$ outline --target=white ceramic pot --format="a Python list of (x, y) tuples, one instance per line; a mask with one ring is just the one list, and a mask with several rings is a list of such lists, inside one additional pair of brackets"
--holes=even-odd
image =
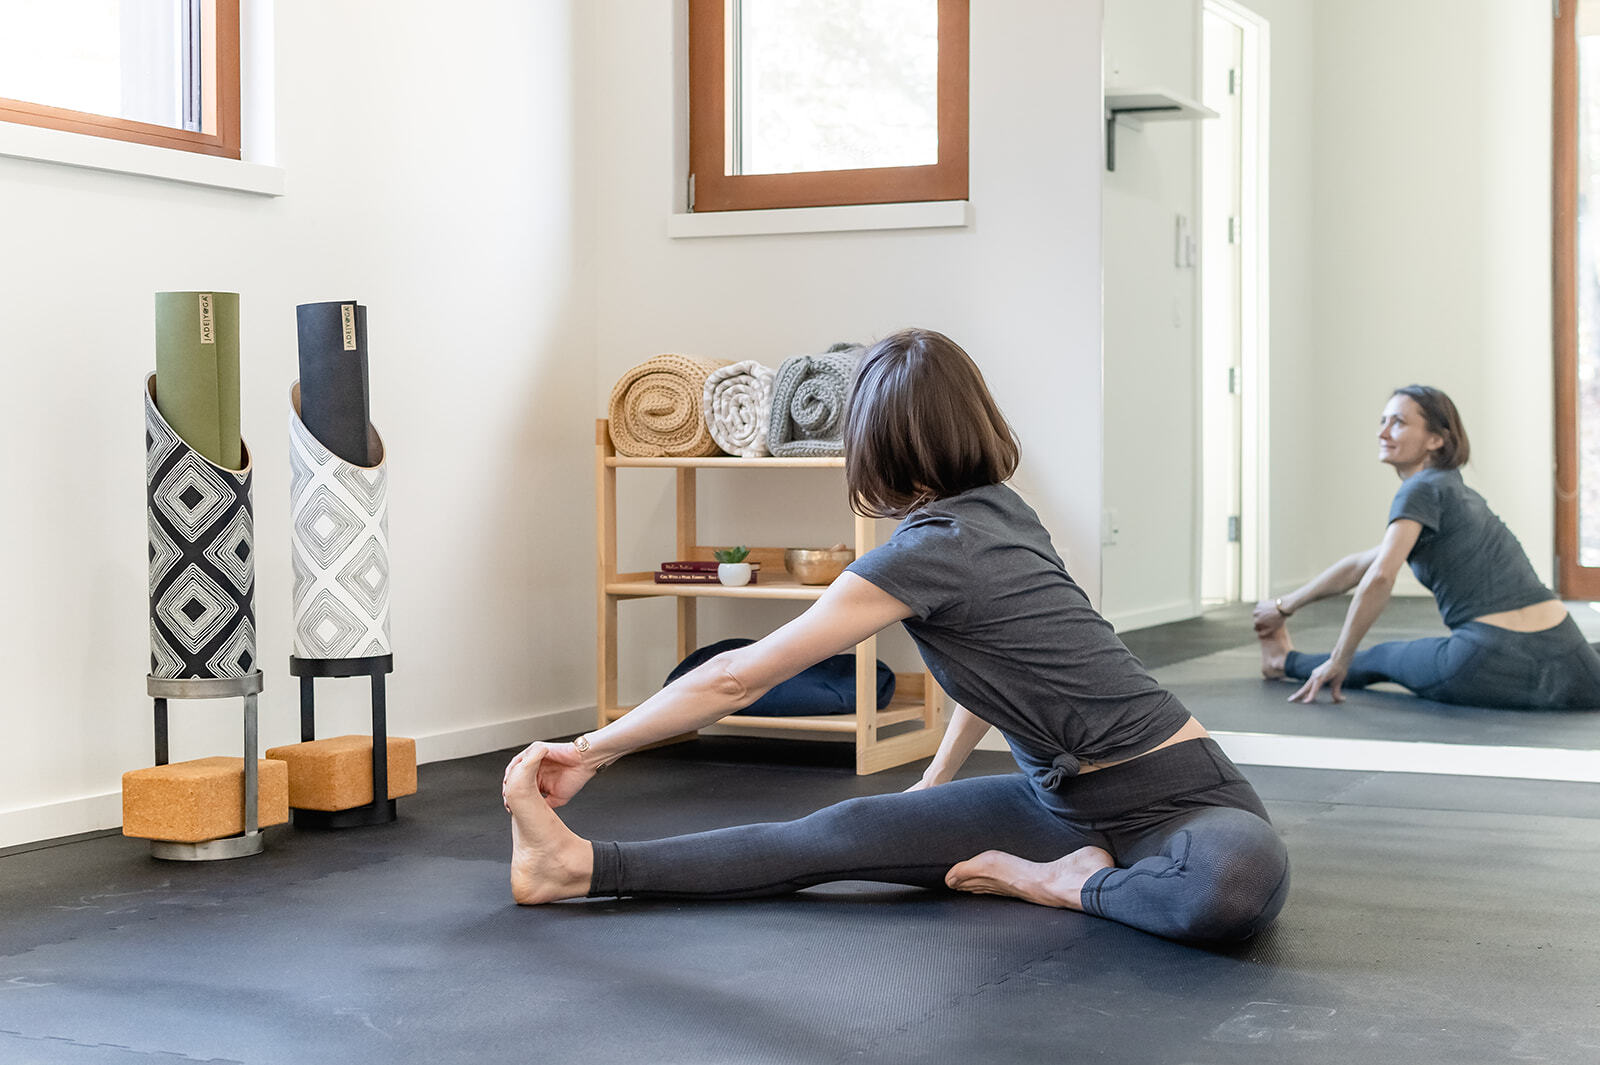
[(720, 563), (717, 568), (717, 573), (720, 583), (726, 586), (736, 587), (745, 585), (749, 583), (752, 571), (751, 566), (747, 561), (738, 563)]

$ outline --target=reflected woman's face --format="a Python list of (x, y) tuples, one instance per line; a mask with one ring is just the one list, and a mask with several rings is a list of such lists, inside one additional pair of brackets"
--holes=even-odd
[(1430, 463), (1434, 452), (1443, 446), (1444, 440), (1440, 435), (1429, 430), (1424, 414), (1415, 401), (1404, 395), (1395, 395), (1387, 402), (1380, 420), (1378, 435), (1380, 461), (1395, 467), (1402, 476), (1408, 476)]

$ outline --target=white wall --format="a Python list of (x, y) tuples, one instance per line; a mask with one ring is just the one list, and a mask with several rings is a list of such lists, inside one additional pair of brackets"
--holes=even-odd
[(1550, 6), (1542, 0), (1343, 0), (1316, 6), (1317, 237), (1313, 252), (1317, 280), (1318, 432), (1326, 444), (1321, 489), (1349, 506), (1325, 509), (1316, 522), (1329, 555), (1376, 543), (1396, 480), (1376, 463), (1373, 436), (1377, 414), (1391, 388), (1416, 381), (1449, 391), (1462, 411), (1476, 457), (1464, 473), (1521, 538), (1542, 578), (1550, 579), (1553, 535), (1550, 279)]
[[(389, 682), (390, 733), (420, 737), (423, 759), (494, 749), (532, 737), (538, 714), (592, 706), (593, 530), (588, 397), (594, 392), (592, 296), (576, 142), (572, 3), (483, 2), (474, 20), (437, 17), (422, 3), (385, 7), (348, 1), (276, 5), (277, 161), (286, 169), (288, 194), (280, 199), (0, 158), (0, 347), (10, 371), (0, 438), (5, 515), (0, 542), (10, 570), (0, 628), (5, 695), (0, 705), (0, 846), (120, 823), (119, 774), (151, 763), (140, 387), (154, 363), (152, 292), (208, 287), (242, 293), (243, 427), (254, 457), (259, 650), (267, 685), (261, 704), (262, 747), (298, 740), (297, 691), (286, 670), (290, 641), (285, 393), (296, 374), (294, 304), (355, 296), (370, 307), (372, 410), (390, 453), (395, 671)], [(172, 758), (238, 753), (238, 701), (172, 705)], [(321, 733), (365, 731), (365, 682), (320, 682)]]
[[(1024, 460), (1017, 482), (1038, 508), (1075, 576), (1096, 599), (1099, 593), (1100, 417), (1100, 4), (1094, 0), (989, 0), (971, 7), (971, 195), (976, 221), (968, 229), (680, 239), (665, 236), (666, 216), (682, 202), (683, 89), (671, 43), (683, 28), (670, 4), (584, 4), (584, 55), (590, 57), (584, 113), (594, 135), (593, 194), (601, 206), (596, 224), (599, 375), (590, 410), (601, 415), (612, 384), (627, 368), (663, 350), (775, 362), (844, 339), (872, 339), (911, 324), (944, 330), (973, 354), (1022, 440)], [(702, 489), (701, 540), (777, 544), (848, 530), (839, 478), (780, 478), (775, 474)], [(622, 566), (652, 566), (671, 545), (666, 477), (650, 484), (644, 471), (638, 472), (620, 516)], [(622, 696), (637, 695), (673, 664), (667, 612), (650, 603), (623, 605)], [(702, 610), (702, 642), (733, 627), (758, 636), (776, 617), (757, 611), (738, 614)]]
[[(1116, 170), (1103, 173), (1104, 306), (1105, 504), (1114, 517), (1115, 542), (1104, 545), (1104, 613), (1119, 628), (1136, 628), (1192, 616), (1199, 612), (1199, 573), (1196, 547), (1200, 469), (1198, 377), (1199, 269), (1177, 265), (1174, 242), (1177, 217), (1183, 215), (1200, 238), (1198, 122), (1158, 121), (1116, 131)], [(1197, 100), (1199, 0), (1108, 0), (1105, 11), (1105, 84), (1110, 87), (1160, 87)]]

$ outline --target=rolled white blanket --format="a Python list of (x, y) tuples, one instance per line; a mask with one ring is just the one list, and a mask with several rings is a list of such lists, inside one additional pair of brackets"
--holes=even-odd
[(760, 457), (769, 455), (768, 432), (775, 370), (754, 360), (746, 360), (722, 367), (709, 375), (703, 389), (702, 408), (705, 422), (714, 441), (727, 453), (742, 457)]

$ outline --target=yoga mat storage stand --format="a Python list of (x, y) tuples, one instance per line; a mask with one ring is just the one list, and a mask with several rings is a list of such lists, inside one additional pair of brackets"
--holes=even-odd
[[(153, 856), (169, 860), (204, 861), (240, 857), (262, 851), (261, 826), (282, 821), (281, 770), (267, 765), (265, 789), (256, 752), (258, 737), (257, 697), (263, 689), (263, 674), (257, 667), (254, 622), (254, 558), (250, 452), (226, 416), (220, 418), (220, 436), (190, 409), (193, 431), (237, 454), (238, 468), (220, 466), (185, 440), (157, 406), (157, 374), (147, 375), (144, 388), (150, 660), (146, 692), (154, 701), (155, 766), (123, 774), (123, 832), (131, 837), (150, 839)], [(228, 758), (208, 758), (170, 764), (168, 700), (243, 698), (244, 750), (238, 777)], [(214, 390), (229, 388), (206, 382), (212, 356), (203, 349), (173, 375), (196, 377)], [(233, 821), (233, 788), (240, 787), (241, 818)], [(212, 294), (197, 295), (202, 313), (212, 306)], [(168, 380), (167, 391), (180, 394), (181, 386)], [(187, 309), (189, 293), (176, 302)]]
[[(358, 405), (368, 467), (351, 463), (325, 446), (302, 419), (301, 382), (290, 388), (291, 545), (294, 574), (294, 642), (289, 661), (291, 675), (300, 678), (302, 743), (267, 751), (289, 765), (292, 820), (300, 828), (339, 829), (390, 823), (397, 819), (396, 797), (415, 793), (415, 742), (387, 735), (385, 676), (394, 670), (390, 640), (387, 523), (387, 465), (382, 439), (366, 418), (364, 398)], [(370, 677), (371, 705), (370, 769), (361, 765), (360, 735), (316, 739), (314, 682), (317, 678)], [(358, 305), (344, 304), (362, 329), (365, 316)], [(364, 359), (361, 390), (365, 391)]]
[(154, 703), (154, 724), (155, 766), (169, 765), (169, 740), (168, 699), (209, 699), (241, 697), (243, 701), (243, 832), (239, 835), (196, 843), (150, 840), (152, 856), (160, 859), (182, 861), (205, 861), (229, 859), (256, 854), (263, 850), (262, 834), (258, 821), (259, 784), (257, 759), (258, 739), (258, 695), (263, 689), (263, 674), (259, 670), (238, 678), (170, 679), (147, 675), (147, 691)]
[[(697, 612), (700, 599), (789, 600), (807, 604), (820, 598), (827, 586), (802, 585), (786, 573), (783, 547), (752, 547), (749, 559), (763, 563), (759, 583), (734, 588), (715, 584), (656, 584), (652, 572), (619, 572), (617, 537), (617, 472), (618, 468), (672, 469), (676, 480), (676, 559), (712, 559), (712, 547), (697, 543), (697, 472), (702, 469), (724, 469), (768, 473), (800, 468), (844, 468), (843, 457), (736, 458), (730, 457), (647, 458), (617, 455), (606, 419), (595, 423), (598, 552), (597, 723), (602, 727), (632, 709), (618, 703), (618, 603), (640, 599), (673, 596), (676, 601), (678, 661), (697, 649)], [(897, 673), (895, 695), (887, 708), (877, 709), (876, 636), (856, 644), (855, 712), (794, 717), (727, 716), (717, 722), (719, 728), (752, 735), (779, 736), (796, 732), (835, 736), (848, 735), (854, 738), (857, 774), (868, 774), (934, 755), (945, 724), (942, 691), (928, 672)], [(854, 547), (858, 557), (877, 545), (874, 520), (854, 517)]]
[(349, 659), (319, 659), (290, 656), (289, 672), (300, 680), (301, 742), (308, 743), (316, 740), (314, 682), (318, 678), (370, 677), (372, 741), (371, 767), (373, 800), (364, 805), (342, 810), (328, 811), (291, 807), (292, 821), (296, 828), (337, 829), (383, 824), (397, 820), (397, 800), (389, 797), (385, 675), (393, 671), (393, 655)]

